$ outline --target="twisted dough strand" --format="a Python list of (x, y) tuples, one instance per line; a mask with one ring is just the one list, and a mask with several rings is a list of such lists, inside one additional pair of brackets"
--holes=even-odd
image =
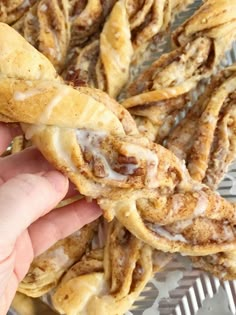
[[(139, 50), (143, 50), (152, 40), (154, 36), (167, 30), (170, 23), (176, 13), (193, 1), (191, 0), (180, 1), (178, 6), (171, 0), (159, 0), (135, 1), (131, 0), (127, 1), (119, 0), (115, 4), (100, 34), (100, 40), (96, 39), (96, 45), (92, 42), (82, 49), (72, 62), (68, 69), (66, 69), (63, 75), (65, 79), (71, 82), (76, 86), (82, 82), (89, 86), (96, 87), (106, 92), (113, 97), (117, 97), (121, 90), (128, 80), (131, 61), (136, 58)], [(87, 77), (84, 80), (84, 73), (87, 73)], [(92, 52), (92, 56), (88, 52)]]
[(54, 306), (59, 313), (64, 314), (70, 314), (86, 312), (90, 315), (96, 314), (99, 315), (107, 314), (112, 315), (122, 315), (129, 309), (152, 276), (154, 272), (159, 271), (170, 259), (170, 255), (154, 251), (131, 234), (115, 220), (109, 224), (108, 231), (106, 238), (106, 245), (104, 249), (96, 249), (89, 252), (76, 264), (66, 273), (52, 297)]
[(81, 258), (87, 249), (93, 237), (98, 222), (94, 222), (82, 228), (81, 230), (74, 233), (68, 237), (58, 242), (45, 252), (34, 259), (26, 276), (20, 284), (18, 288), (18, 291), (32, 297), (37, 297), (41, 296), (57, 286), (58, 282), (65, 272), (70, 267)]
[[(140, 132), (149, 136), (151, 140), (161, 143), (168, 134), (175, 123), (176, 114), (185, 107), (188, 99), (186, 99), (187, 93), (197, 86), (200, 80), (208, 78), (214, 73), (227, 49), (229, 49), (236, 34), (235, 30), (236, 24), (236, 3), (223, 0), (217, 1), (209, 0), (204, 2), (198, 11), (174, 32), (173, 39), (178, 48), (168, 54), (162, 56), (137, 78), (127, 89), (126, 98), (122, 104), (136, 117)], [(212, 12), (209, 16), (207, 12)]]
[(11, 24), (13, 23), (21, 17), (37, 0), (16, 0), (12, 1), (1, 1), (0, 14), (0, 22)]
[(232, 66), (222, 71), (213, 79), (211, 84), (206, 91), (190, 110), (186, 116), (172, 132), (167, 139), (167, 147), (180, 158), (186, 160), (187, 166), (191, 176), (200, 182), (202, 181), (212, 188), (215, 189), (226, 172), (229, 165), (236, 157), (235, 142), (235, 120), (236, 122), (235, 110), (236, 98), (235, 100), (236, 86), (236, 67)]
[(118, 0), (82, 0), (84, 1), (78, 0), (70, 0), (70, 10), (71, 32), (71, 37), (70, 50), (84, 45), (88, 41), (91, 36), (99, 32), (107, 16), (110, 12), (112, 8), (117, 1)]
[(24, 14), (22, 18), (18, 21), (13, 26), (27, 41), (45, 55), (52, 63), (59, 72), (64, 65), (66, 58), (68, 48), (70, 39), (69, 9), (69, 4), (68, 0), (40, 0)]
[[(130, 115), (118, 104), (101, 91), (87, 88), (74, 89), (60, 81), (49, 66), (49, 62), (38, 53), (8, 26), (0, 24), (0, 36), (9, 32), (9, 38), (14, 39), (14, 45), (5, 46), (5, 42), (0, 41), (0, 67), (1, 72), (0, 83), (1, 102), (0, 107), (0, 120), (8, 122), (21, 122), (24, 130), (27, 135), (53, 165), (67, 175), (76, 185), (81, 193), (92, 198), (97, 198), (107, 219), (112, 220), (115, 216), (135, 236), (157, 249), (173, 252), (179, 251), (186, 254), (199, 255), (205, 255), (225, 250), (235, 249), (236, 244), (235, 233), (235, 206), (231, 204), (210, 190), (206, 186), (192, 180), (184, 164), (173, 153), (161, 146), (151, 142), (146, 138), (140, 136)], [(19, 75), (10, 62), (17, 60), (15, 56), (27, 56), (31, 50), (35, 56), (33, 69), (27, 74), (31, 62), (23, 64)], [(146, 209), (148, 203), (152, 203), (153, 213), (163, 213), (167, 209), (171, 216), (171, 222), (161, 222), (157, 216), (151, 218)], [(207, 227), (206, 231), (214, 230), (216, 236), (213, 240), (210, 234), (205, 234), (203, 227)], [(41, 68), (49, 69), (48, 73), (43, 75)], [(186, 232), (182, 226), (189, 220)], [(175, 196), (179, 200), (175, 206), (174, 200)], [(19, 50), (14, 50), (16, 43)]]

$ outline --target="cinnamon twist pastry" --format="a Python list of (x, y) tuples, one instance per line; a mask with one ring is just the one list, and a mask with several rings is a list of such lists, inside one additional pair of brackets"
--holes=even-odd
[(100, 40), (96, 39), (96, 43), (91, 42), (83, 49), (79, 53), (63, 75), (66, 81), (70, 81), (77, 87), (81, 82), (89, 86), (96, 87), (106, 92), (112, 97), (116, 97), (128, 80), (129, 76), (129, 68), (132, 60), (140, 47), (149, 44), (152, 39), (155, 35), (167, 30), (173, 16), (177, 12), (193, 1), (192, 0), (182, 1), (178, 4), (169, 0), (155, 0), (139, 1), (127, 0), (129, 1), (118, 0), (115, 4), (100, 34)]
[(191, 257), (191, 259), (195, 267), (202, 269), (206, 271), (223, 280), (235, 280), (236, 278), (236, 251), (228, 251), (226, 252), (218, 253), (218, 254), (201, 257)]
[(179, 48), (169, 53), (162, 56), (155, 62), (130, 85), (127, 90), (126, 97), (122, 104), (126, 108), (136, 117), (140, 132), (146, 135), (151, 139), (161, 143), (176, 122), (177, 113), (184, 108), (187, 102), (186, 96), (189, 91), (196, 87), (200, 80), (208, 78), (213, 74), (227, 49), (229, 49), (236, 34), (235, 30), (236, 26), (236, 17), (235, 2), (221, 0), (217, 1), (207, 0), (195, 14), (174, 32), (173, 41), (177, 44)]
[(34, 259), (27, 274), (18, 287), (18, 291), (32, 297), (37, 297), (41, 296), (49, 291), (56, 286), (63, 274), (76, 262), (81, 258), (89, 246), (92, 240), (95, 231), (97, 226), (97, 222), (88, 225), (64, 239), (59, 241), (49, 249), (45, 252)]
[(35, 47), (47, 57), (59, 72), (63, 68), (67, 55), (70, 38), (69, 9), (69, 4), (68, 0), (40, 0), (22, 16), (22, 18), (18, 21), (13, 26), (29, 43)]
[[(115, 216), (135, 236), (157, 249), (173, 252), (179, 251), (186, 254), (203, 255), (234, 249), (236, 245), (235, 233), (235, 206), (231, 204), (210, 190), (206, 186), (192, 180), (184, 164), (170, 151), (159, 145), (153, 143), (138, 134), (133, 120), (127, 111), (101, 91), (87, 88), (74, 89), (55, 78), (55, 74), (50, 67), (50, 63), (27, 43), (16, 33), (6, 25), (0, 24), (0, 40), (4, 33), (4, 42), (0, 41), (0, 93), (1, 97), (0, 108), (0, 120), (4, 122), (20, 122), (26, 134), (53, 165), (67, 175), (78, 188), (81, 193), (92, 198), (97, 198), (107, 219), (112, 220)], [(34, 68), (29, 68), (31, 61), (21, 63), (22, 71), (13, 67), (12, 61), (22, 56), (26, 57), (30, 52), (38, 57), (34, 59)], [(5, 32), (9, 33), (9, 39), (14, 37), (14, 45), (5, 42)], [(210, 230), (214, 230), (218, 237), (213, 239)], [(42, 74), (42, 69), (48, 67), (47, 74)], [(167, 211), (168, 215), (164, 221), (165, 215), (159, 216)], [(13, 49), (17, 44), (18, 50)], [(148, 212), (150, 206), (152, 213)]]
[[(173, 42), (177, 47), (182, 46), (193, 40), (194, 38), (202, 36), (206, 37), (212, 40), (212, 44), (215, 52), (214, 57), (217, 59), (225, 50), (230, 48), (229, 44), (235, 37), (234, 29), (236, 21), (235, 20), (235, 11), (236, 5), (235, 1), (225, 0), (206, 0), (200, 8), (200, 9), (195, 12), (193, 16), (186, 21), (174, 31), (172, 36)], [(224, 42), (226, 38), (226, 47), (221, 47), (220, 43)]]
[(60, 314), (81, 314), (85, 312), (90, 315), (96, 314), (99, 315), (107, 314), (112, 315), (122, 315), (129, 309), (152, 276), (154, 271), (160, 270), (170, 259), (170, 255), (160, 253), (156, 250), (154, 254), (151, 248), (137, 239), (116, 221), (109, 224), (107, 239), (104, 251), (104, 261), (103, 258), (103, 249), (94, 250), (88, 253), (66, 273), (61, 282), (52, 296), (53, 305)]
[(78, 0), (69, 0), (70, 4), (70, 10), (71, 32), (71, 40), (70, 47), (72, 48), (80, 46), (84, 44), (88, 40), (90, 36), (98, 32), (102, 26), (107, 16), (110, 12), (112, 8), (117, 0), (82, 0), (84, 1)]
[(17, 0), (11, 1), (3, 0), (1, 1), (0, 12), (0, 22), (2, 22), (10, 24), (14, 23), (17, 20), (38, 0)]
[[(236, 86), (236, 70), (235, 65), (225, 69), (213, 78), (212, 82), (206, 91), (189, 111), (187, 115), (173, 131), (167, 140), (167, 147), (175, 153), (179, 157), (186, 160), (190, 174), (195, 178), (205, 183), (213, 189), (216, 189), (220, 181), (226, 172), (229, 165), (236, 157), (235, 144), (235, 117), (236, 94), (235, 90)], [(229, 280), (235, 279), (236, 272), (235, 261), (235, 251), (226, 251), (214, 255), (210, 255), (202, 257), (192, 257), (193, 264), (198, 267), (207, 271), (222, 279)]]
[(204, 94), (200, 98), (189, 111), (186, 116), (172, 132), (167, 140), (167, 147), (181, 159), (185, 159), (190, 175), (197, 181), (206, 183), (211, 189), (216, 189), (220, 181), (226, 172), (229, 165), (236, 157), (236, 145), (235, 141), (236, 137), (236, 67), (232, 66), (222, 71), (214, 78)]
[(23, 315), (37, 315), (41, 314), (46, 315), (55, 315), (55, 312), (44, 303), (38, 298), (31, 298), (25, 295), (18, 292), (17, 292), (12, 302), (11, 307), (11, 311), (15, 312), (16, 314)]

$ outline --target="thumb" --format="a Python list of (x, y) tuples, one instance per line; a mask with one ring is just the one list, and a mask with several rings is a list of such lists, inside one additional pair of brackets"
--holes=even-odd
[[(14, 243), (18, 237), (32, 223), (40, 217), (44, 215), (57, 205), (67, 192), (68, 188), (68, 180), (60, 173), (56, 171), (51, 171), (42, 175), (22, 174), (11, 179), (4, 183), (0, 188), (0, 253), (2, 245), (5, 245)], [(4, 238), (1, 240), (1, 235)]]

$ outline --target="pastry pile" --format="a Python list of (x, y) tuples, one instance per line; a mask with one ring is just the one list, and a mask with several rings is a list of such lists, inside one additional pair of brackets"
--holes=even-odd
[[(236, 35), (236, 0), (206, 0), (197, 12), (172, 33), (173, 50), (159, 58), (132, 82), (130, 78), (130, 66), (139, 66), (140, 56), (156, 39), (166, 33), (175, 15), (193, 1), (158, 0), (78, 1), (72, 0), (32, 1), (30, 8), (21, 1), (13, 8), (4, 4), (0, 12), (0, 20), (9, 24), (0, 23), (0, 121), (10, 123), (20, 123), (26, 139), (34, 144), (51, 164), (69, 177), (83, 196), (96, 199), (103, 211), (103, 218), (87, 226), (58, 243), (34, 260), (28, 273), (18, 288), (20, 292), (33, 297), (45, 296), (60, 314), (118, 315), (123, 314), (130, 308), (152, 276), (167, 264), (175, 253), (190, 256), (194, 264), (224, 279), (234, 279), (236, 275), (236, 205), (225, 200), (215, 190), (236, 155), (235, 135), (236, 131), (235, 107), (236, 103), (236, 66), (220, 70), (224, 54), (231, 47)], [(204, 81), (211, 80), (206, 90), (189, 109), (189, 103), (193, 91)], [(19, 137), (12, 146), (14, 152), (25, 145)]]

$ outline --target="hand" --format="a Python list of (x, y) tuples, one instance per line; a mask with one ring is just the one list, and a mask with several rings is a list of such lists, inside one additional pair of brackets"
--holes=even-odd
[[(34, 257), (38, 255), (47, 249), (59, 240), (69, 235), (88, 223), (100, 216), (101, 212), (96, 203), (87, 203), (83, 200), (77, 201), (67, 206), (51, 211), (67, 194), (69, 185), (67, 178), (59, 172), (54, 170), (38, 151), (34, 148), (30, 148), (11, 156), (0, 158), (0, 314), (6, 314), (17, 289), (19, 283), (26, 274)], [(0, 154), (4, 151), (9, 144), (12, 138), (18, 132), (17, 128), (10, 128), (5, 124), (0, 124)]]

